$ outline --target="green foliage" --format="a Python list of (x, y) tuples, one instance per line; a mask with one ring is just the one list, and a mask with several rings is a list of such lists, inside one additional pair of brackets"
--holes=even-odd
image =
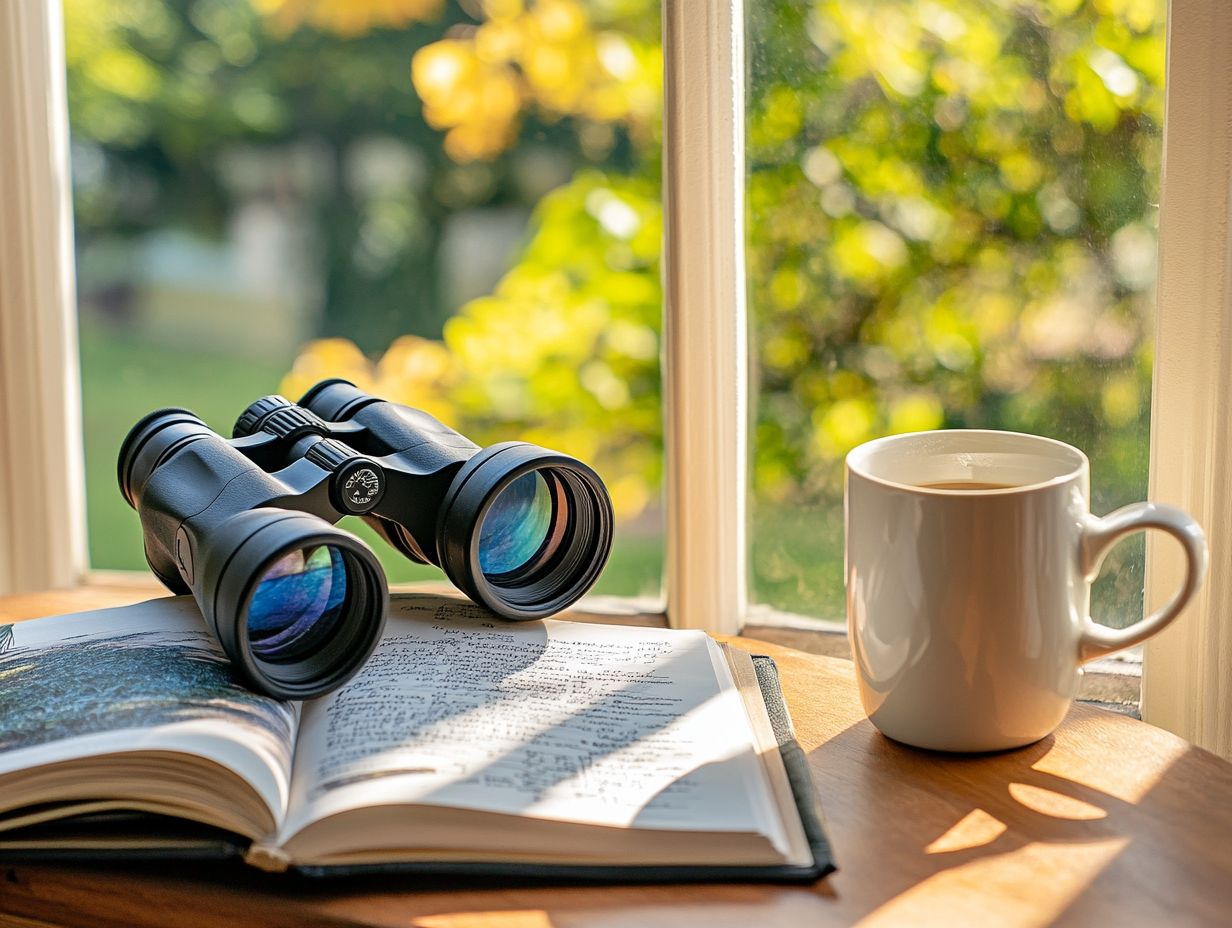
[(544, 199), (536, 212), (536, 231), (516, 265), (489, 296), (470, 303), (445, 325), (444, 340), (463, 373), (450, 397), (459, 417), (486, 442), (521, 437), (598, 462), (623, 513), (636, 513), (647, 505), (660, 478), (661, 443), (658, 358), (661, 305), (658, 259), (662, 229), (656, 182), (585, 173)]
[(283, 393), (296, 396), (323, 375), (344, 376), (381, 396), (423, 408), (454, 424), (481, 444), (520, 439), (561, 450), (593, 463), (606, 480), (619, 514), (634, 517), (654, 502), (661, 477), (659, 342), (662, 297), (659, 282), (659, 254), (662, 231), (657, 177), (637, 178), (587, 171), (542, 199), (534, 214), (531, 236), (513, 268), (502, 278), (492, 294), (469, 302), (444, 325), (443, 348), (414, 338), (397, 341), (376, 364), (333, 340), (308, 345), (283, 383)]
[[(991, 3), (968, 0), (823, 0), (807, 6), (784, 0), (751, 5), (748, 114), (748, 259), (758, 392), (753, 483), (760, 514), (782, 525), (785, 511), (802, 511), (831, 526), (840, 516), (841, 457), (858, 443), (885, 433), (942, 427), (1006, 428), (1053, 435), (1084, 447), (1095, 460), (1095, 509), (1102, 511), (1144, 495), (1150, 376), (1149, 340), (1163, 75), (1163, 8), (1158, 2)], [(461, 416), (539, 428), (548, 442), (573, 434), (577, 396), (594, 405), (597, 384), (567, 375), (536, 351), (542, 337), (555, 344), (569, 337), (554, 325), (544, 337), (535, 319), (568, 320), (579, 369), (594, 357), (596, 326), (644, 319), (617, 299), (593, 304), (595, 273), (578, 279), (548, 270), (596, 261), (626, 273), (608, 242), (586, 235), (588, 178), (577, 181), (540, 214), (534, 239), (501, 288), (530, 298), (476, 301), (446, 331), (446, 344), (488, 390), (459, 394)], [(773, 601), (836, 611), (830, 554), (802, 540), (803, 528), (764, 539), (754, 550), (755, 581)], [(611, 369), (625, 386), (606, 384), (597, 456), (627, 445), (629, 434), (656, 435), (641, 419), (656, 357)], [(1141, 589), (1140, 551), (1119, 550), (1108, 583), (1122, 586), (1107, 598), (1130, 615)], [(513, 338), (526, 353), (513, 381), (499, 379), (517, 366), (471, 348)], [(649, 260), (640, 269), (649, 290), (660, 269)], [(658, 469), (644, 467), (636, 475), (654, 487)]]
[[(1149, 328), (1162, 97), (1163, 9), (1156, 3), (1129, 2), (1000, 4), (965, 0), (849, 0), (805, 6), (787, 1), (753, 4), (748, 129), (749, 266), (760, 391), (755, 485), (772, 500), (806, 499), (833, 489), (841, 455), (861, 441), (888, 432), (944, 426), (993, 427), (1044, 431), (1122, 459), (1144, 427), (1149, 386)], [(484, 370), (490, 358), (470, 347), (503, 340), (534, 310), (569, 320), (580, 348), (594, 344), (594, 273), (554, 275), (565, 289), (540, 286), (552, 268), (606, 265), (612, 274), (627, 270), (608, 242), (585, 234), (590, 176), (580, 179), (538, 214), (534, 239), (500, 288), (529, 297), (528, 303), (498, 296), (471, 304), (447, 330), (446, 341), (469, 373)], [(499, 417), (503, 403), (521, 408), (510, 420), (570, 427), (569, 401), (548, 387), (538, 396), (526, 376), (556, 382), (550, 363), (540, 363), (534, 324), (526, 328), (521, 387), (462, 400), (464, 414)], [(608, 405), (609, 427), (637, 429), (639, 389), (652, 382), (644, 369), (623, 367), (629, 400)], [(603, 323), (624, 320), (627, 309), (610, 299)], [(660, 270), (652, 259), (636, 270), (650, 283)], [(1123, 479), (1140, 470), (1133, 460), (1115, 475)], [(643, 183), (651, 190), (656, 174), (647, 168)]]
[[(554, 152), (567, 163), (587, 157), (574, 134), (551, 122), (528, 118), (520, 145), (497, 165), (459, 165), (444, 152), (441, 133), (427, 124), (409, 74), (413, 52), (471, 19), (457, 4), (444, 4), (432, 20), (396, 30), (376, 28), (343, 37), (306, 27), (287, 32), (272, 28), (246, 0), (68, 0), (65, 12), (69, 108), (78, 164), (75, 215), (79, 238), (134, 235), (175, 226), (220, 236), (239, 204), (254, 197), (303, 203), (321, 273), (321, 335), (345, 334), (368, 351), (380, 350), (405, 331), (436, 336), (449, 313), (440, 288), (439, 253), (448, 218), (456, 212), (481, 207), (522, 205), (527, 198), (517, 167), (524, 149)], [(392, 139), (412, 155), (390, 184), (364, 169), (364, 148)], [(274, 177), (254, 177), (245, 162), (275, 163)], [(595, 156), (616, 163), (623, 156), (616, 138)], [(355, 0), (352, 7), (381, 5)]]
[(804, 16), (793, 3), (760, 4), (753, 27), (749, 133), (750, 278), (753, 282), (761, 393), (759, 434), (768, 466), (758, 468), (758, 490), (779, 497), (810, 481), (832, 485), (843, 453), (859, 442), (886, 432), (942, 426), (997, 427), (1049, 432), (1091, 449), (1141, 428), (1150, 373), (1138, 348), (1147, 338), (1162, 95), (1162, 8), (1138, 3), (1017, 3), (844, 0), (818, 3)]
[[(757, 519), (792, 527), (754, 535), (755, 588), (775, 603), (839, 613), (835, 537), (843, 454), (861, 441), (890, 432), (951, 426), (1006, 428), (1048, 434), (1077, 444), (1093, 456), (1094, 506), (1098, 512), (1144, 495), (1150, 390), (1150, 342), (1165, 37), (1163, 0), (759, 0), (748, 4), (747, 247), (756, 388), (753, 475)], [(114, 54), (69, 60), (75, 116), (121, 166), (138, 164), (212, 209), (226, 199), (209, 164), (221, 136), (271, 145), (306, 131), (321, 136), (341, 166), (350, 142), (376, 125), (419, 148), (427, 162), (426, 180), (412, 192), (359, 201), (335, 178), (322, 218), (329, 271), (325, 334), (348, 333), (369, 353), (406, 331), (432, 336), (443, 311), (432, 283), (437, 231), (452, 210), (515, 200), (517, 160), (532, 141), (564, 151), (582, 171), (539, 204), (527, 242), (494, 293), (466, 305), (444, 324), (441, 345), (399, 340), (375, 363), (330, 342), (305, 349), (287, 383), (331, 373), (355, 377), (407, 402), (422, 402), (485, 440), (521, 436), (598, 461), (626, 518), (656, 504), (660, 474), (659, 378), (659, 138), (645, 80), (656, 54), (658, 15), (646, 0), (469, 3), (475, 24), (452, 4), (438, 20), (399, 31), (375, 30), (345, 42), (307, 28), (270, 35), (242, 5), (196, 0), (182, 14), (136, 15), (112, 0)], [(388, 268), (373, 277), (352, 261), (366, 223), (381, 209), (409, 229)], [(1110, 600), (1130, 614), (1140, 594), (1141, 556), (1123, 549)], [(416, 84), (435, 93), (432, 126), (425, 122), (406, 69), (410, 52), (431, 41)], [(565, 59), (586, 70), (584, 95), (545, 79)], [(206, 86), (222, 92), (193, 96), (192, 62), (211, 61)], [(131, 197), (112, 191), (109, 208), (140, 221)], [(811, 547), (804, 513), (825, 522)]]
[[(880, 434), (945, 426), (1012, 429), (1051, 435), (1082, 446), (1094, 458), (1094, 506), (1099, 512), (1144, 495), (1150, 386), (1150, 331), (1164, 54), (1163, 3), (1118, 0), (994, 3), (983, 0), (820, 0), (809, 7), (772, 1), (753, 6), (749, 106), (748, 254), (759, 384), (754, 482), (758, 503), (814, 506), (818, 521), (841, 519), (841, 458), (853, 446)], [(781, 573), (816, 577), (817, 592), (835, 583), (828, 567), (810, 567), (814, 551), (770, 545), (754, 552), (755, 576), (764, 589)], [(1118, 550), (1119, 567), (1134, 562), (1109, 599), (1129, 617), (1141, 595), (1141, 554)]]

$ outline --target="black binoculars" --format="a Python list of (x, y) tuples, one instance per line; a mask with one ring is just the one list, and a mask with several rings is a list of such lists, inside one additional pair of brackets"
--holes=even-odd
[(228, 441), (184, 409), (160, 409), (137, 422), (122, 444), (117, 466), (121, 492), (141, 518), (147, 562), (166, 587), (177, 593), (192, 593), (229, 658), (248, 685), (281, 699), (306, 699), (331, 691), (355, 675), (380, 639), (388, 601), (387, 581), (376, 557), (366, 543), (332, 524), (345, 515), (360, 515), (400, 552), (418, 562), (435, 564), (473, 600), (509, 620), (541, 619), (573, 604), (597, 580), (611, 551), (613, 512), (606, 486), (591, 468), (571, 457), (522, 442), (504, 442), (483, 449), (423, 411), (383, 401), (340, 379), (318, 382), (296, 405), (279, 395), (260, 398), (241, 414)]

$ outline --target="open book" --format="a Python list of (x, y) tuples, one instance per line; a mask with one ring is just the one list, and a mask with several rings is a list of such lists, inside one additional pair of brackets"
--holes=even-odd
[(427, 594), (394, 595), (385, 636), (369, 663), (348, 685), (325, 697), (297, 705), (266, 698), (238, 686), (189, 596), (0, 627), (0, 853), (7, 857), (185, 856), (230, 850), (263, 869), (325, 874), (376, 868), (582, 879), (814, 879), (831, 869), (806, 765), (791, 735), (771, 662), (720, 645), (702, 633), (559, 621), (504, 624), (464, 601)]

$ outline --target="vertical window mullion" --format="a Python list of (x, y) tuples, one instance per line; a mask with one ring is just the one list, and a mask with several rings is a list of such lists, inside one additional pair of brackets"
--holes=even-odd
[(80, 581), (86, 566), (84, 488), (68, 143), (68, 124), (62, 18), (59, 0), (0, 4), (0, 209), (0, 594), (70, 585)]
[[(1226, 529), (1232, 522), (1232, 490), (1226, 464), (1232, 457), (1232, 429), (1228, 417), (1228, 399), (1232, 386), (1232, 8), (1223, 0), (1175, 0), (1170, 8), (1156, 334), (1151, 433), (1150, 499), (1186, 508), (1207, 529), (1211, 555), (1209, 578), (1184, 616), (1145, 646), (1142, 717), (1225, 757), (1232, 757), (1232, 688), (1226, 672), (1232, 661), (1232, 541)], [(1155, 609), (1181, 586), (1186, 568), (1173, 543), (1152, 532), (1147, 538), (1147, 608)]]
[(666, 502), (666, 590), (668, 618), (673, 625), (729, 634), (739, 632), (746, 606), (747, 342), (744, 265), (744, 27), (742, 0), (663, 0), (664, 86), (664, 370)]

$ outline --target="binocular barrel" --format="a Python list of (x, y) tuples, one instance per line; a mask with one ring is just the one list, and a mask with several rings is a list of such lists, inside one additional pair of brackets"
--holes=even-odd
[(506, 442), (482, 449), (425, 413), (377, 400), (345, 381), (320, 382), (305, 395), (301, 405), (325, 419), (350, 423), (372, 438), (355, 440), (356, 447), (400, 449), (378, 459), (390, 477), (386, 499), (366, 519), (407, 557), (441, 567), (452, 582), (475, 601), (507, 619), (538, 619), (568, 608), (594, 584), (606, 563), (612, 542), (613, 519), (610, 498), (601, 479), (591, 468), (571, 457), (523, 442)]
[(359, 670), (379, 640), (388, 600), (386, 580), (375, 555), (360, 539), (332, 525), (344, 515), (359, 515), (405, 556), (437, 565), (471, 598), (506, 619), (538, 619), (569, 607), (597, 580), (611, 551), (613, 517), (607, 489), (594, 471), (573, 458), (518, 441), (482, 448), (422, 411), (382, 401), (342, 380), (316, 384), (297, 405), (275, 395), (257, 400), (237, 419), (232, 440), (221, 437), (185, 409), (162, 409), (138, 421), (122, 445), (117, 468), (121, 492), (141, 517), (147, 562), (169, 590), (194, 594), (210, 627), (239, 672), (251, 686), (280, 698), (305, 699), (335, 689)]

